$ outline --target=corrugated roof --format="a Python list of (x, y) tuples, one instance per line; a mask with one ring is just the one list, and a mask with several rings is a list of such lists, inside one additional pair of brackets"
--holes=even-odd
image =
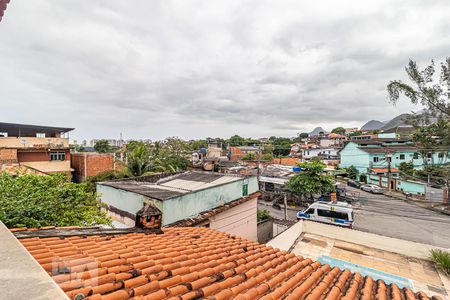
[(38, 133), (46, 133), (46, 135), (50, 136), (57, 133), (65, 133), (74, 130), (74, 128), (60, 127), (45, 126), (24, 124), (0, 122), (0, 132), (8, 132), (8, 136), (34, 136)]
[(29, 252), (49, 274), (70, 299), (108, 300), (131, 299), (139, 300), (150, 299), (169, 299), (173, 300), (210, 299), (220, 300), (231, 299), (288, 299), (328, 299), (431, 299), (421, 292), (415, 293), (410, 289), (387, 283), (334, 267), (267, 246), (208, 228), (194, 227), (164, 228), (162, 234), (138, 232), (134, 233), (83, 235), (64, 237), (36, 237), (19, 239)]
[(139, 177), (134, 180), (133, 179), (119, 180), (99, 183), (100, 185), (109, 186), (120, 189), (136, 193), (156, 199), (163, 200), (216, 186), (240, 180), (241, 180), (245, 177), (233, 174), (192, 171), (186, 171), (188, 172), (180, 173), (175, 175), (162, 178), (155, 182), (151, 182), (139, 179)]

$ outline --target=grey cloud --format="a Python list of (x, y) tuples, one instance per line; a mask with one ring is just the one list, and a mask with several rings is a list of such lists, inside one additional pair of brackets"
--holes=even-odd
[(394, 6), (387, 0), (367, 4), (359, 1), (327, 1), (318, 3), (291, 1), (229, 1), (221, 3), (189, 0), (181, 2), (163, 1), (134, 1), (133, 5), (120, 1), (77, 1), (39, 0), (33, 1), (18, 0), (11, 2), (0, 26), (0, 100), (9, 113), (2, 116), (5, 121), (77, 127), (73, 135), (78, 139), (100, 137), (117, 137), (120, 131), (127, 137), (140, 138), (227, 136), (235, 133), (255, 136), (292, 135), (319, 125), (331, 129), (334, 125), (355, 126), (371, 119), (389, 119), (397, 114), (415, 109), (404, 100), (395, 107), (387, 102), (385, 88), (390, 79), (405, 79), (404, 67), (410, 57), (423, 64), (432, 59), (438, 61), (449, 55), (450, 40), (446, 39), (450, 22), (450, 15), (446, 1), (406, 1)]

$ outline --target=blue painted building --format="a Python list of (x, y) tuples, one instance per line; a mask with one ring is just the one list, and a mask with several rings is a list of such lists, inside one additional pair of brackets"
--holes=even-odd
[(360, 173), (371, 173), (371, 169), (376, 168), (388, 168), (390, 159), (392, 168), (398, 168), (401, 162), (413, 162), (414, 168), (421, 169), (426, 164), (444, 164), (450, 162), (450, 150), (445, 153), (429, 152), (422, 156), (418, 151), (419, 149), (410, 141), (391, 138), (379, 138), (377, 139), (362, 140), (356, 141), (356, 140), (348, 142), (340, 152), (340, 168), (346, 168), (352, 166), (356, 167)]

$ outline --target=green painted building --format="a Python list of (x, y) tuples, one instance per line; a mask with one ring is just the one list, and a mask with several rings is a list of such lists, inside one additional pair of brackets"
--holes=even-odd
[(348, 142), (340, 152), (340, 168), (346, 168), (352, 166), (356, 167), (360, 173), (371, 173), (371, 169), (384, 169), (389, 167), (389, 159), (391, 168), (398, 168), (402, 162), (409, 163), (411, 161), (416, 169), (420, 169), (427, 164), (444, 164), (450, 162), (450, 151), (445, 153), (431, 152), (425, 153), (423, 157), (419, 152), (419, 150), (411, 141), (390, 138), (364, 140), (354, 141)]

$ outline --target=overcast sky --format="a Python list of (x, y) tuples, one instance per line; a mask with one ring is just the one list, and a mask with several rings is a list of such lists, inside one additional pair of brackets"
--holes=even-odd
[(183, 1), (47, 0), (11, 0), (0, 26), (0, 121), (74, 127), (71, 137), (81, 140), (101, 137), (118, 138), (122, 131), (124, 138), (142, 138), (159, 139), (169, 136), (193, 138), (239, 135), (257, 137), (276, 135), (289, 136), (321, 126), (328, 130), (340, 125), (345, 127), (360, 126), (370, 119), (387, 120), (401, 113), (417, 109), (405, 100), (395, 107), (387, 102), (386, 86), (389, 80), (405, 79), (404, 67), (410, 58), (424, 64), (433, 59), (441, 61), (450, 54), (450, 8), (448, 0), (436, 1), (356, 1), (261, 1)]

